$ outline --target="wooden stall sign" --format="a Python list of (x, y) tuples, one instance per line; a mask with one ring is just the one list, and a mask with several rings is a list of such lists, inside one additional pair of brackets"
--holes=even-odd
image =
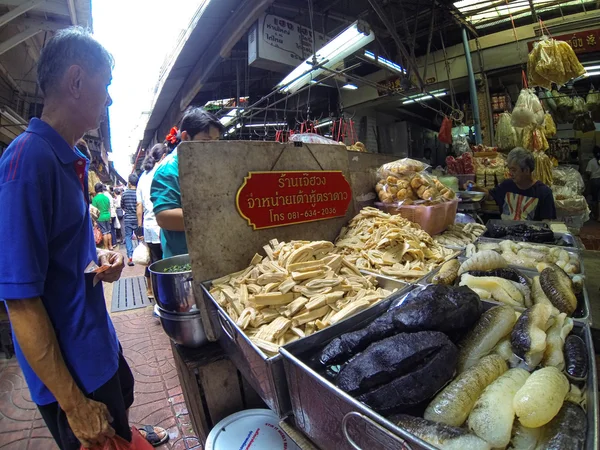
[(237, 209), (240, 214), (254, 230), (270, 228), (329, 219), (345, 216), (352, 198), (352, 189), (341, 171), (287, 171), (285, 172), (249, 172), (237, 194), (236, 201)]

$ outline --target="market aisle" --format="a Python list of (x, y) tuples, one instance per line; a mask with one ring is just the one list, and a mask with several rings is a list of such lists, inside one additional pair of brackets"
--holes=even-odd
[[(151, 424), (161, 426), (168, 430), (170, 437), (169, 443), (159, 448), (177, 450), (197, 450), (201, 448), (193, 432), (177, 375), (173, 363), (169, 340), (162, 330), (157, 320), (152, 317), (150, 308), (111, 314), (113, 321), (124, 350), (124, 354), (132, 369), (136, 382), (134, 404), (130, 412), (131, 425)], [(0, 359), (0, 450), (58, 450), (30, 398), (29, 393), (14, 356), (11, 360)], [(104, 285), (109, 307), (113, 286)]]

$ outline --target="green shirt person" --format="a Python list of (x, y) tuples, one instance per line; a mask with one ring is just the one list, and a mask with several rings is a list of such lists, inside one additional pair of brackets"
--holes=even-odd
[(110, 221), (111, 217), (110, 208), (110, 202), (108, 198), (104, 195), (97, 192), (92, 201), (92, 205), (97, 208), (100, 212), (98, 219), (98, 222), (103, 222)]
[[(163, 257), (166, 258), (188, 253), (187, 244), (185, 234), (184, 221), (179, 178), (178, 154), (176, 149), (164, 159), (155, 172), (151, 187), (151, 200), (158, 225), (161, 229), (161, 242), (163, 250)], [(224, 130), (223, 126), (215, 116), (201, 108), (194, 107), (187, 110), (182, 120), (180, 130), (172, 129), (171, 133), (167, 138), (169, 146), (176, 147), (181, 141), (205, 141), (218, 140)]]

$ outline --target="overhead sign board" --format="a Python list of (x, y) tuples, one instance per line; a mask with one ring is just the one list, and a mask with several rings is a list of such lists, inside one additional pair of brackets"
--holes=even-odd
[(248, 37), (248, 65), (269, 70), (287, 71), (290, 67), (296, 67), (313, 53), (313, 48), (317, 50), (324, 46), (328, 39), (324, 34), (315, 32), (315, 43), (313, 47), (313, 32), (308, 28), (284, 18), (270, 14), (266, 14), (260, 18), (254, 26), (250, 29)]
[[(564, 41), (570, 44), (576, 54), (580, 54), (600, 51), (600, 29), (595, 29), (556, 36), (552, 37), (559, 41)], [(534, 45), (538, 40), (538, 39), (528, 42), (528, 48), (530, 52)]]

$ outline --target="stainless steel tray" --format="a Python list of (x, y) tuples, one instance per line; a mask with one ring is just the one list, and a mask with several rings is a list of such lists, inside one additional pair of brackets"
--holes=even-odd
[[(202, 283), (203, 298), (210, 312), (211, 320), (215, 329), (219, 334), (218, 341), (225, 352), (268, 406), (282, 418), (286, 417), (291, 411), (290, 399), (281, 355), (269, 357), (253, 343), (219, 305), (210, 293), (211, 282)], [(385, 311), (393, 300), (414, 288), (414, 286), (387, 277), (375, 276), (383, 288), (388, 290), (398, 289), (399, 291), (375, 305), (347, 319), (295, 342), (319, 344), (328, 340), (341, 333), (337, 330), (344, 325), (347, 320), (363, 320), (375, 317)]]
[[(324, 449), (348, 450), (359, 449), (367, 450), (376, 449), (420, 449), (435, 450), (436, 448), (400, 428), (341, 390), (307, 364), (304, 355), (313, 355), (321, 349), (324, 342), (313, 345), (306, 341), (303, 346), (297, 342), (287, 345), (280, 350), (284, 360), (286, 374), (289, 386), (292, 406), (296, 426), (308, 436), (315, 444)], [(576, 321), (572, 332), (583, 338), (588, 350), (589, 371), (586, 386), (588, 430), (585, 450), (595, 450), (599, 448), (598, 431), (599, 427), (598, 406), (598, 387), (593, 345), (589, 325)], [(358, 323), (349, 319), (343, 327), (337, 328), (340, 333), (355, 330), (367, 324), (369, 319)], [(494, 305), (484, 301), (486, 309)]]
[[(554, 232), (555, 240), (557, 241), (562, 240), (571, 245), (569, 246), (563, 246), (548, 244), (543, 243), (538, 245), (547, 245), (553, 247), (559, 247), (567, 249), (569, 248), (582, 249), (581, 245), (579, 240), (574, 237), (571, 233)], [(501, 225), (508, 226), (521, 224), (534, 225), (540, 225), (545, 224), (545, 222), (527, 221), (508, 221), (497, 219), (491, 219), (486, 223), (486, 227), (489, 225)], [(505, 240), (502, 238), (492, 238), (481, 236), (481, 238), (490, 239)], [(537, 244), (538, 243), (530, 242), (533, 244)]]
[[(575, 320), (584, 322), (592, 326), (591, 307), (587, 289), (584, 282), (583, 292), (577, 296), (578, 302), (578, 307), (572, 317)], [(437, 268), (425, 277), (420, 280), (418, 284), (424, 286), (431, 284), (434, 276), (439, 272), (440, 268)], [(527, 277), (532, 278), (539, 275), (538, 271), (515, 266), (514, 268)], [(521, 312), (527, 308), (521, 307), (514, 307), (515, 310)], [(466, 257), (462, 256), (457, 258), (461, 263), (465, 261)], [(485, 300), (491, 303), (502, 305), (503, 303)]]

